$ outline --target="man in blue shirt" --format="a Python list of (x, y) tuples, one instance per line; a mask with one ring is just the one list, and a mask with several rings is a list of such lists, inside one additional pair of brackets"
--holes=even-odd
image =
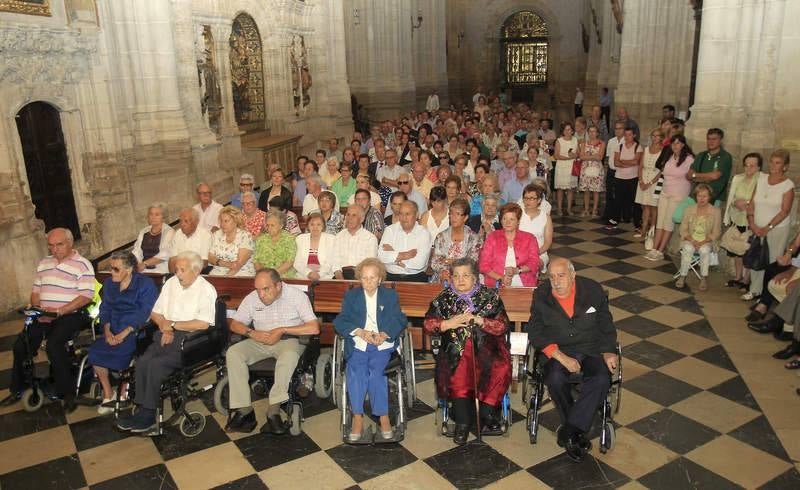
[(506, 181), (503, 187), (502, 196), (505, 201), (515, 203), (521, 199), (524, 188), (531, 183), (531, 180), (529, 168), (529, 162), (526, 160), (518, 160), (515, 165), (515, 177)]

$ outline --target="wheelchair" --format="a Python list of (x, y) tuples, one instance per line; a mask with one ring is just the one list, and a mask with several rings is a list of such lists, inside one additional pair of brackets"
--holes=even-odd
[[(435, 424), (438, 429), (438, 435), (450, 438), (454, 437), (455, 423), (451, 418), (450, 415), (452, 408), (452, 402), (446, 398), (438, 398), (435, 414)], [(511, 432), (512, 418), (510, 392), (510, 385), (500, 403), (500, 432), (481, 432), (481, 436), (501, 436), (509, 437)], [(438, 363), (438, 356), (442, 343), (441, 334), (435, 334), (430, 337), (431, 349)], [(510, 344), (510, 331), (505, 334), (507, 344)]]
[[(527, 406), (526, 423), (530, 444), (536, 444), (540, 425), (539, 416), (542, 407), (550, 403), (551, 399), (545, 396), (544, 369), (543, 354), (529, 342), (526, 354), (520, 361), (519, 370), (522, 389), (522, 402)], [(609, 374), (611, 378), (611, 383), (606, 398), (597, 409), (600, 419), (600, 444), (599, 451), (604, 454), (613, 449), (615, 440), (615, 431), (613, 415), (618, 413), (621, 405), (622, 387), (623, 380), (621, 347), (617, 343), (616, 352), (618, 357), (617, 368), (614, 372)], [(577, 377), (570, 381), (573, 385), (573, 399), (580, 388), (581, 380)]]
[[(408, 421), (407, 412), (416, 400), (416, 378), (414, 360), (414, 352), (411, 332), (407, 327), (398, 341), (398, 345), (391, 357), (384, 371), (387, 377), (389, 394), (389, 418), (393, 429), (394, 437), (390, 440), (383, 440), (379, 443), (397, 443), (403, 440)], [(349, 436), (352, 420), (352, 412), (348, 399), (347, 389), (346, 368), (344, 357), (345, 340), (336, 334), (332, 351), (332, 393), (333, 401), (341, 413), (340, 423), (343, 442), (347, 444), (373, 444), (375, 436), (366, 431), (367, 436), (356, 442), (349, 441)], [(372, 417), (365, 409), (365, 416)], [(377, 426), (378, 422), (375, 417), (373, 421)]]
[[(326, 399), (331, 395), (332, 387), (331, 353), (320, 353), (320, 342), (319, 335), (300, 336), (300, 342), (305, 348), (292, 375), (289, 387), (289, 400), (282, 405), (289, 421), (289, 433), (294, 436), (302, 434), (303, 410), (303, 399), (307, 398), (313, 389), (316, 396), (321, 399)], [(249, 382), (253, 393), (260, 397), (267, 396), (273, 381), (276, 362), (276, 358), (268, 358), (249, 366), (250, 377)], [(229, 387), (228, 375), (226, 374), (218, 381), (214, 394), (214, 404), (217, 411), (222, 415), (227, 417), (229, 409)]]
[[(28, 332), (38, 317), (46, 317), (55, 318), (56, 314), (48, 313), (38, 307), (30, 307), (17, 310), (25, 319), (21, 336), (26, 349), (23, 361), (23, 381), (26, 388), (22, 393), (21, 400), (24, 411), (35, 412), (43, 406), (46, 399), (56, 401), (61, 398), (56, 394), (52, 381), (52, 365), (48, 377), (37, 377), (35, 373), (35, 359), (38, 353), (32, 350), (28, 338)], [(76, 381), (75, 390), (76, 399), (81, 392), (86, 391), (93, 377), (91, 373), (87, 374), (84, 368), (88, 354), (88, 346), (78, 342), (81, 335), (87, 327), (91, 328), (92, 337), (94, 338), (95, 319), (91, 315), (88, 308), (79, 314), (85, 315), (85, 326), (77, 331), (67, 343), (65, 347), (69, 352), (72, 373)], [(46, 344), (46, 338), (42, 344), (42, 349)]]

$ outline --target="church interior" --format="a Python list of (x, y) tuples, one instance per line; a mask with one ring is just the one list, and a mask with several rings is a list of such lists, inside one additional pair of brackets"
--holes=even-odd
[[(479, 437), (480, 428), (462, 445), (440, 432), (441, 409), (434, 347), (424, 325), (427, 307), (407, 315), (414, 346), (409, 357), (414, 399), (404, 405), (403, 440), (387, 444), (350, 444), (341, 430), (343, 412), (335, 387), (324, 396), (314, 390), (301, 401), (302, 431), (283, 434), (230, 432), (212, 387), (220, 378), (213, 368), (200, 373), (197, 386), (211, 386), (186, 405), (203, 420), (199, 435), (186, 438), (180, 421), (151, 438), (116, 429), (115, 416), (88, 402), (69, 408), (54, 399), (31, 411), (20, 403), (0, 406), (0, 488), (184, 489), (209, 488), (449, 489), (453, 488), (800, 489), (800, 333), (779, 309), (800, 301), (794, 290), (800, 223), (794, 184), (800, 159), (800, 35), (792, 21), (800, 16), (798, 0), (0, 0), (0, 278), (0, 399), (14, 396), (17, 342), (24, 323), (18, 310), (31, 302), (54, 229), (69, 230), (71, 246), (99, 272), (108, 271), (113, 252), (129, 250), (158, 202), (164, 222), (182, 233), (183, 212), (202, 199), (201, 182), (223, 207), (234, 197), (244, 199), (243, 176), (264, 194), (278, 169), (290, 196), (301, 174), (311, 196), (313, 178), (326, 180), (325, 157), (356, 148), (348, 164), (357, 173), (359, 152), (373, 169), (377, 138), (408, 168), (385, 182), (371, 171), (368, 190), (388, 208), (385, 232), (405, 219), (391, 217), (400, 176), (412, 178), (424, 153), (449, 170), (437, 187), (466, 170), (439, 160), (453, 138), (477, 186), (458, 190), (477, 210), (478, 227), (484, 232), (476, 168), (495, 175), (496, 231), (513, 202), (524, 216), (529, 186), (513, 169), (533, 152), (527, 183), (533, 185), (540, 160), (548, 210), (548, 257), (568, 259), (573, 277), (592, 279), (602, 287), (620, 348), (619, 385), (611, 385), (609, 430), (595, 418), (579, 463), (561, 445), (562, 415), (552, 402), (538, 409), (539, 438), (532, 442), (529, 386), (519, 352), (514, 354), (504, 435)], [(632, 154), (649, 153), (654, 130), (672, 142), (651, 185), (667, 199), (669, 161), (690, 146), (698, 163), (716, 128), (730, 162), (728, 173), (691, 167), (681, 186), (698, 195), (707, 190), (710, 213), (721, 221), (712, 240), (707, 220), (667, 223), (661, 236), (661, 204), (640, 204), (635, 186), (628, 201), (634, 216), (591, 213), (587, 160), (560, 158), (565, 126), (577, 135), (576, 118), (596, 129), (611, 165), (600, 156), (601, 209), (620, 197), (624, 133), (636, 133)], [(515, 332), (527, 332), (542, 284), (556, 280), (544, 268), (525, 299), (507, 292), (524, 273), (520, 266), (496, 281)], [(786, 188), (780, 198), (752, 186), (744, 199), (727, 179), (749, 179), (747, 159), (756, 153), (761, 171), (752, 181)], [(335, 352), (333, 324), (347, 290), (339, 290), (322, 317), (322, 356)], [(271, 396), (255, 391), (253, 409), (259, 426), (266, 425)], [(301, 198), (284, 207), (306, 232), (311, 221)], [(737, 231), (753, 235), (741, 254), (719, 245)], [(310, 162), (324, 149), (318, 177), (296, 165), (303, 155)], [(49, 350), (43, 346), (29, 368), (47, 374)], [(758, 250), (766, 264), (746, 268), (753, 242), (771, 245)], [(649, 226), (641, 227), (642, 209), (652, 207), (657, 256)], [(776, 206), (776, 218), (757, 223), (761, 202)], [(429, 224), (439, 212), (432, 193), (423, 198)], [(565, 187), (558, 183), (561, 160), (572, 162)], [(342, 230), (352, 208), (340, 202)], [(327, 282), (315, 271), (308, 290)], [(475, 140), (475, 160), (461, 146)], [(499, 144), (513, 155), (512, 167), (497, 148)], [(411, 141), (426, 127), (435, 137)], [(753, 283), (743, 286), (742, 260)], [(727, 219), (731, 208), (743, 222)], [(607, 150), (612, 136), (620, 151)], [(715, 177), (691, 181), (696, 173)]]

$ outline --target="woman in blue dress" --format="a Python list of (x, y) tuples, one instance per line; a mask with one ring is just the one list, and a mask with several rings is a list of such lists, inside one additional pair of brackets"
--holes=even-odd
[(90, 348), (88, 362), (92, 365), (103, 390), (103, 402), (98, 408), (98, 413), (105, 414), (112, 412), (114, 408), (103, 406), (116, 398), (112, 389), (109, 377), (109, 370), (122, 370), (128, 367), (135, 352), (136, 344), (135, 331), (146, 322), (157, 298), (158, 292), (151, 278), (136, 272), (137, 258), (130, 252), (115, 252), (112, 256), (110, 262), (111, 277), (105, 280), (102, 289), (102, 301), (100, 307), (100, 321), (103, 328), (103, 334)]

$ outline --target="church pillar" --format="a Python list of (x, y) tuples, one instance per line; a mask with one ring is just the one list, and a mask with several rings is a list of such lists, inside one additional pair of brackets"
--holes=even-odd
[(446, 16), (445, 11), (446, 4), (444, 1), (416, 0), (413, 6), (413, 15), (416, 23), (417, 16), (421, 15), (423, 20), (419, 28), (413, 31), (413, 70), (416, 92), (416, 101), (415, 108), (420, 109), (424, 108), (429, 94), (435, 89), (439, 95), (440, 105), (444, 106), (448, 105), (447, 74)]
[[(394, 117), (414, 106), (416, 96), (411, 55), (412, 51), (411, 30), (412, 17), (416, 23), (416, 13), (411, 2), (400, 0), (344, 0), (345, 17), (346, 59), (350, 87), (359, 104), (363, 104), (369, 112), (369, 119), (374, 120)], [(417, 36), (418, 28), (413, 35)]]

